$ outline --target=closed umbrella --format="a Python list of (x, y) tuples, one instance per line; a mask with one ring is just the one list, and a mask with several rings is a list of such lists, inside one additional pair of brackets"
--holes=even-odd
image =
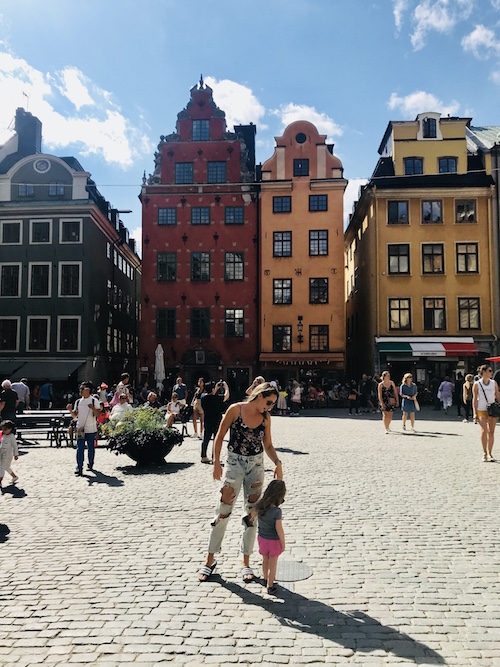
[(165, 372), (164, 355), (164, 351), (162, 345), (159, 343), (155, 351), (155, 366), (154, 377), (156, 381), (156, 386), (160, 391), (163, 387), (163, 381), (166, 376)]

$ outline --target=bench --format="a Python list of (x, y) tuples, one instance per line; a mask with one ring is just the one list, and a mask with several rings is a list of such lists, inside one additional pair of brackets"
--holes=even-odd
[(68, 446), (72, 446), (72, 439), (67, 431), (72, 418), (67, 410), (27, 410), (16, 416), (16, 436), (20, 444), (39, 444), (37, 440), (30, 440), (25, 438), (23, 433), (46, 435), (50, 443), (50, 446), (61, 447), (64, 442)]

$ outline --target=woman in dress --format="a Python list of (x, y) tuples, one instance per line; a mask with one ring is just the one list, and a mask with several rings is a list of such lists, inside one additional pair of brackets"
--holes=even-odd
[(415, 419), (416, 407), (415, 402), (418, 391), (416, 386), (412, 381), (412, 373), (407, 373), (403, 376), (403, 380), (400, 389), (400, 393), (402, 400), (402, 405), (403, 415), (402, 420), (403, 426), (403, 430), (406, 430), (406, 422), (409, 414), (410, 415), (411, 425), (411, 432), (415, 433)]
[[(204, 378), (199, 378), (197, 386), (192, 400), (191, 405), (193, 409), (193, 413), (192, 417), (194, 430), (194, 436), (196, 436), (200, 439), (203, 439), (204, 416), (204, 412), (201, 403), (201, 398), (205, 395), (204, 382)], [(197, 420), (198, 416), (200, 423), (200, 431), (198, 435), (197, 427)]]
[(444, 380), (440, 385), (438, 391), (444, 410), (445, 414), (448, 414), (448, 408), (452, 407), (453, 401), (453, 397), (454, 385), (451, 381), (451, 377), (446, 376)]
[(178, 395), (174, 392), (172, 395), (172, 400), (168, 403), (167, 408), (166, 420), (167, 422), (167, 427), (172, 427), (176, 418), (180, 412), (181, 404), (178, 398)]
[(473, 396), (473, 375), (468, 373), (465, 377), (465, 381), (463, 385), (463, 402), (465, 406), (465, 418), (462, 422), (466, 423), (473, 412), (472, 406)]
[(389, 371), (386, 370), (382, 373), (380, 382), (378, 386), (378, 398), (382, 413), (384, 426), (387, 434), (390, 432), (390, 426), (393, 416), (393, 412), (399, 405), (398, 394), (394, 382), (391, 380)]
[(496, 401), (500, 402), (500, 393), (498, 385), (492, 378), (493, 371), (489, 365), (483, 364), (479, 370), (479, 380), (473, 384), (473, 401), (474, 413), (477, 417), (481, 429), (480, 434), (483, 451), (483, 462), (496, 462), (492, 455), (492, 450), (494, 442), (494, 434), (497, 418), (488, 415), (488, 405)]

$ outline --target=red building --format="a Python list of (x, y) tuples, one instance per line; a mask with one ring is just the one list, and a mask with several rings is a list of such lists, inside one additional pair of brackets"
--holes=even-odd
[(144, 176), (141, 194), (143, 241), (142, 311), (140, 350), (142, 380), (154, 381), (155, 350), (160, 342), (164, 350), (167, 384), (173, 384), (178, 374), (190, 388), (201, 377), (213, 380), (223, 378), (228, 382), (234, 397), (248, 386), (256, 370), (258, 351), (258, 254), (257, 250), (258, 208), (258, 186), (255, 182), (255, 125), (235, 126), (233, 132), (227, 132), (224, 112), (215, 105), (210, 88), (201, 82), (191, 90), (191, 98), (186, 108), (179, 113), (175, 133), (161, 137), (155, 157), (155, 171), (147, 180)]

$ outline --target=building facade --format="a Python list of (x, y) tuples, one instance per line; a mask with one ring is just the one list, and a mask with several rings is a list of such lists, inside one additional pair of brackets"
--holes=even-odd
[(96, 383), (106, 380), (110, 385), (125, 368), (135, 378), (137, 365), (138, 326), (141, 266), (134, 245), (118, 215), (98, 191), (87, 173), (75, 158), (62, 158), (41, 152), (41, 122), (23, 109), (16, 111), (15, 134), (0, 150), (0, 376), (16, 379), (27, 377), (31, 385), (49, 379), (62, 390), (76, 387), (79, 381), (89, 379)]
[(388, 367), (397, 383), (405, 372), (411, 371), (419, 383), (428, 384), (432, 376), (441, 377), (471, 370), (495, 349), (494, 320), (494, 268), (499, 258), (492, 232), (491, 198), (493, 180), (485, 167), (484, 156), (471, 150), (467, 138), (470, 118), (442, 118), (437, 112), (418, 115), (415, 121), (390, 121), (379, 149), (380, 159), (370, 181), (363, 189), (345, 234), (346, 296), (346, 322), (348, 374), (358, 378), (362, 372), (379, 372)]
[(225, 114), (214, 103), (211, 89), (201, 81), (192, 89), (188, 105), (178, 115), (175, 133), (161, 137), (155, 157), (155, 172), (144, 180), (141, 193), (143, 228), (143, 262), (141, 342), (141, 359), (142, 379), (154, 383), (155, 351), (160, 344), (163, 350), (167, 386), (172, 386), (179, 373), (190, 387), (198, 378), (227, 380), (233, 396), (242, 395), (256, 372), (258, 360), (257, 288), (258, 264), (257, 244), (258, 186), (255, 181), (255, 125), (236, 126), (233, 132), (227, 132)]
[(326, 135), (320, 135), (315, 126), (306, 121), (297, 121), (288, 126), (282, 137), (277, 137), (274, 155), (262, 165), (260, 231), (260, 335), (261, 345), (260, 360), (263, 373), (267, 378), (276, 377), (283, 387), (291, 379), (316, 381), (332, 379), (343, 374), (345, 347), (345, 316), (343, 296), (343, 196), (347, 183), (340, 160), (333, 154), (333, 146), (326, 144)]

